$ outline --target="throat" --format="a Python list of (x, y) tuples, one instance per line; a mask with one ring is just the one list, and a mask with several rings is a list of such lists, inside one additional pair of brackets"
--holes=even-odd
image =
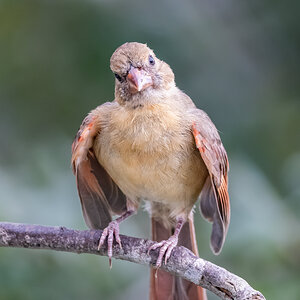
[(128, 93), (130, 92), (121, 91), (120, 92), (115, 94), (117, 102), (122, 106), (126, 107), (129, 109), (135, 109), (141, 107), (146, 107), (150, 105), (157, 104), (164, 102), (165, 99), (168, 98), (167, 93), (168, 90), (155, 89), (151, 86), (146, 89), (140, 92), (138, 92), (134, 94)]
[(121, 106), (111, 115), (110, 132), (114, 136), (118, 136), (118, 147), (126, 148), (127, 150), (134, 151), (148, 152), (157, 151), (159, 152), (164, 151), (168, 148), (173, 147), (172, 144), (176, 144), (176, 140), (175, 136), (183, 137), (186, 133), (186, 125), (181, 118), (180, 113), (170, 107), (166, 103), (152, 104), (146, 103), (148, 104), (138, 104), (133, 107)]

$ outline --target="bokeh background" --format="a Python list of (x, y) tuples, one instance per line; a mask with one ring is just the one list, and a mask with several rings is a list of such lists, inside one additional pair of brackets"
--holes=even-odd
[[(300, 299), (300, 133), (300, 111), (299, 58), (300, 48), (299, 1), (254, 0), (250, 1), (226, 0), (185, 1), (93, 0), (80, 1), (56, 0), (0, 0), (0, 220), (4, 221), (66, 226), (79, 229), (85, 229), (75, 183), (70, 167), (70, 149), (73, 138), (82, 120), (89, 111), (102, 103), (113, 99), (114, 78), (109, 68), (109, 60), (112, 53), (118, 46), (127, 41), (147, 42), (158, 56), (170, 64), (175, 72), (177, 85), (192, 97), (198, 106), (208, 113), (219, 129), (231, 163), (230, 180), (230, 191), (232, 207), (232, 221), (222, 254), (214, 257), (209, 248), (210, 224), (204, 222), (197, 210), (195, 218), (200, 255), (243, 277), (269, 299)], [(147, 299), (149, 274), (148, 268), (121, 261), (113, 261), (113, 269), (109, 270), (107, 258), (13, 248), (0, 250), (0, 299), (23, 300), (46, 299), (113, 299)], [(141, 209), (138, 215), (125, 222), (121, 228), (122, 233), (142, 237), (149, 237), (149, 218)], [(216, 299), (213, 295), (209, 293), (209, 299)]]

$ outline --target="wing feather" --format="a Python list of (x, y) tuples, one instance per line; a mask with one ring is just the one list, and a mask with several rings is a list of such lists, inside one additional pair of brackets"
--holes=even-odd
[(96, 121), (97, 115), (92, 111), (84, 120), (78, 132), (72, 145), (72, 165), (73, 171), (76, 177), (77, 187), (81, 203), (84, 218), (86, 223), (90, 228), (97, 229), (102, 229), (106, 227), (112, 219), (112, 214), (121, 214), (126, 211), (126, 197), (98, 161), (93, 150), (93, 146), (95, 138), (101, 129)]
[(226, 151), (221, 141), (220, 137), (216, 128), (207, 115), (202, 111), (198, 110), (198, 120), (194, 122), (192, 128), (197, 148), (199, 149), (202, 158), (207, 168), (209, 175), (205, 183), (200, 196), (200, 208), (203, 215), (208, 221), (213, 222), (213, 227), (211, 237), (211, 246), (213, 251), (217, 254), (221, 251), (227, 232), (230, 221), (230, 203), (228, 191), (228, 177), (229, 165)]

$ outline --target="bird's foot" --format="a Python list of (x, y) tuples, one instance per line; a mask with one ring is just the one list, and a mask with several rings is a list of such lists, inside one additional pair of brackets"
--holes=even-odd
[(165, 256), (164, 263), (166, 264), (171, 254), (173, 249), (177, 246), (178, 242), (178, 237), (177, 235), (173, 235), (167, 240), (162, 240), (161, 242), (157, 242), (150, 246), (148, 250), (148, 255), (151, 250), (154, 250), (160, 247), (161, 247), (156, 263), (156, 267), (159, 268), (162, 264), (163, 257)]
[(112, 252), (114, 237), (115, 235), (115, 239), (116, 241), (119, 245), (122, 250), (121, 238), (120, 240), (119, 231), (119, 224), (117, 221), (113, 221), (109, 223), (109, 225), (103, 230), (98, 246), (98, 252), (104, 243), (106, 238), (107, 238), (108, 249), (107, 251), (109, 259), (109, 264), (111, 269), (112, 263), (111, 265)]

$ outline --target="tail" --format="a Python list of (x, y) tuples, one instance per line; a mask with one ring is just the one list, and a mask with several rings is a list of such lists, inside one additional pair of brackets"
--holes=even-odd
[[(157, 270), (151, 269), (150, 280), (150, 300), (206, 300), (206, 293), (204, 289), (190, 282), (178, 277), (173, 276), (170, 274), (162, 270)], [(198, 255), (198, 252), (196, 240), (194, 227), (192, 213), (190, 218), (184, 225), (180, 233), (178, 245), (183, 246), (189, 249)], [(157, 241), (166, 240), (173, 234), (172, 229), (166, 229), (163, 225), (152, 218), (152, 240)]]

